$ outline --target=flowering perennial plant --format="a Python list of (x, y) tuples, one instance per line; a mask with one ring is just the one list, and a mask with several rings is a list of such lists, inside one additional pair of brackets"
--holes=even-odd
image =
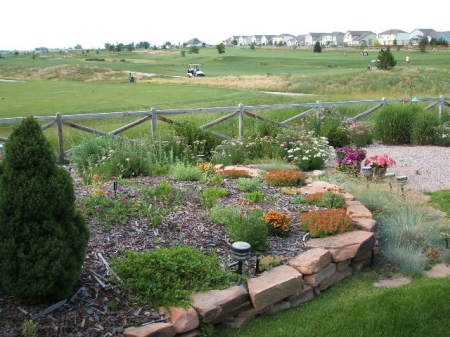
[(396, 164), (395, 160), (391, 158), (386, 154), (382, 155), (377, 155), (370, 157), (367, 158), (364, 162), (364, 164), (373, 168), (386, 168), (390, 166), (392, 166)]
[(322, 237), (353, 230), (357, 228), (357, 226), (347, 214), (345, 209), (329, 209), (325, 210), (315, 210), (305, 213), (301, 213), (300, 216), (304, 229), (309, 231), (312, 237)]
[(291, 224), (291, 220), (289, 216), (276, 211), (270, 211), (266, 213), (263, 219), (268, 226), (269, 234), (279, 236), (285, 236), (289, 234)]
[(247, 171), (243, 170), (224, 170), (220, 172), (221, 175), (227, 178), (233, 179), (242, 178), (248, 178), (250, 177)]
[(337, 169), (344, 172), (356, 173), (359, 172), (360, 167), (361, 163), (366, 157), (366, 151), (359, 147), (355, 147), (347, 146), (349, 147), (335, 148), (336, 156), (336, 161), (338, 165)]
[(332, 148), (330, 148), (328, 141), (326, 137), (316, 137), (312, 131), (302, 131), (300, 132), (287, 132), (279, 135), (277, 139), (284, 152), (285, 158), (296, 165), (302, 170), (310, 170), (323, 168), (325, 162), (330, 156)]
[(294, 170), (276, 170), (268, 173), (263, 177), (269, 185), (276, 186), (292, 186), (303, 185), (306, 179), (306, 175), (302, 172)]

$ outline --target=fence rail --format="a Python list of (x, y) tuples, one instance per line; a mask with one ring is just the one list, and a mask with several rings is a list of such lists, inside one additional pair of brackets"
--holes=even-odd
[[(425, 109), (437, 108), (441, 119), (443, 115), (445, 107), (450, 105), (450, 97), (440, 96), (441, 97), (402, 99), (389, 99), (354, 101), (324, 102), (317, 101), (313, 103), (285, 104), (248, 106), (243, 105), (227, 107), (198, 108), (180, 109), (156, 109), (122, 112), (97, 113), (64, 115), (58, 113), (54, 116), (34, 116), (37, 121), (49, 122), (42, 126), (43, 131), (56, 125), (58, 130), (59, 152), (59, 161), (64, 162), (66, 156), (75, 149), (64, 150), (64, 127), (70, 127), (85, 132), (101, 136), (112, 136), (125, 141), (134, 141), (117, 135), (150, 120), (153, 137), (157, 135), (158, 121), (177, 125), (181, 124), (164, 116), (200, 113), (230, 113), (200, 126), (201, 129), (206, 130), (215, 136), (224, 139), (232, 139), (228, 136), (207, 130), (212, 127), (232, 118), (238, 117), (238, 135), (241, 140), (244, 136), (245, 130), (244, 116), (274, 124), (280, 127), (296, 130), (296, 128), (288, 123), (304, 118), (312, 113), (326, 109), (345, 106), (374, 105), (367, 110), (349, 119), (355, 121), (370, 114), (388, 104), (415, 102), (413, 103), (427, 102), (431, 103)], [(109, 132), (102, 131), (78, 124), (72, 121), (112, 118), (123, 118), (126, 117), (141, 117), (141, 118)], [(306, 108), (308, 109), (281, 122), (275, 121), (249, 111), (291, 109)], [(0, 124), (11, 124), (21, 122), (25, 117), (0, 118)], [(0, 142), (8, 142), (7, 138), (0, 137)], [(338, 112), (334, 112), (341, 118), (348, 118)]]

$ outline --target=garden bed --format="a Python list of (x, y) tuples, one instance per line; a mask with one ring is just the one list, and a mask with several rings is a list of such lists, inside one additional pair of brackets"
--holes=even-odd
[[(72, 169), (78, 206), (86, 213), (85, 202), (102, 190), (102, 195), (116, 198), (121, 201), (137, 200), (144, 191), (167, 182), (180, 192), (181, 197), (173, 203), (159, 225), (153, 226), (148, 217), (130, 214), (125, 224), (109, 224), (107, 218), (99, 222), (96, 216), (87, 216), (91, 234), (86, 257), (79, 283), (77, 285), (78, 292), (71, 300), (49, 314), (38, 317), (34, 316), (45, 310), (46, 306), (30, 306), (20, 303), (12, 297), (0, 295), (0, 307), (2, 311), (2, 332), (5, 337), (14, 336), (18, 334), (24, 321), (31, 319), (39, 325), (39, 336), (56, 336), (58, 332), (65, 336), (107, 336), (120, 335), (123, 327), (157, 321), (164, 321), (167, 317), (157, 309), (135, 304), (132, 298), (111, 279), (109, 271), (102, 258), (109, 262), (112, 257), (124, 257), (127, 250), (138, 251), (147, 251), (159, 248), (180, 245), (192, 246), (201, 250), (207, 254), (216, 253), (221, 264), (226, 270), (231, 262), (229, 248), (232, 241), (224, 226), (212, 223), (208, 215), (208, 209), (201, 203), (201, 192), (213, 186), (205, 183), (186, 181), (176, 181), (168, 177), (142, 177), (119, 181), (115, 193), (113, 180), (84, 187), (81, 180)], [(265, 212), (275, 210), (287, 215), (292, 219), (289, 236), (269, 236), (266, 250), (260, 254), (280, 257), (280, 263), (301, 254), (305, 249), (307, 239), (306, 232), (299, 227), (299, 213), (322, 208), (308, 203), (293, 203), (300, 195), (282, 193), (283, 187), (261, 184), (258, 190), (264, 193), (264, 200), (253, 203), (246, 200), (246, 193), (237, 188), (237, 179), (224, 179), (220, 187), (227, 189), (229, 194), (225, 197), (220, 199), (219, 204), (227, 206), (238, 206), (245, 212), (258, 207)], [(250, 276), (254, 276), (255, 256), (244, 271)], [(301, 191), (297, 188), (292, 188), (289, 193)], [(106, 211), (98, 208), (99, 213)]]

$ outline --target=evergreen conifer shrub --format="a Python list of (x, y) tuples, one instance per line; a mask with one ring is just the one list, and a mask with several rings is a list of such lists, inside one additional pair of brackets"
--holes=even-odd
[(316, 41), (316, 42), (313, 49), (314, 53), (320, 53), (322, 52), (322, 48), (319, 41)]
[(378, 69), (387, 70), (389, 70), (393, 68), (397, 63), (389, 47), (385, 49), (383, 47), (379, 52), (376, 62)]
[(54, 155), (37, 122), (31, 117), (24, 120), (12, 134), (6, 146), (3, 172), (0, 176), (0, 288), (7, 293), (29, 302), (50, 302), (69, 296), (79, 276), (88, 240), (88, 230), (83, 218), (75, 208), (75, 198), (71, 177), (64, 169), (57, 166)]

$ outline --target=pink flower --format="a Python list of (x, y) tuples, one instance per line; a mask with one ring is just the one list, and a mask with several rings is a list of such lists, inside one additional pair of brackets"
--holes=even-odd
[(102, 211), (102, 209), (98, 208), (97, 207), (95, 211), (98, 213)]
[(87, 207), (84, 205), (80, 205), (79, 207), (80, 209), (84, 209)]

